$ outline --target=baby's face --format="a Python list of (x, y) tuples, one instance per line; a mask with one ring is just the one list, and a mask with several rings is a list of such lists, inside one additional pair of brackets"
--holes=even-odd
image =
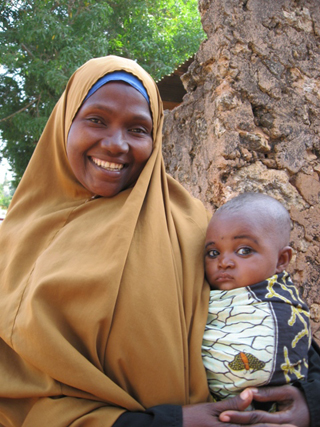
[(274, 233), (267, 233), (267, 227), (261, 225), (261, 218), (259, 219), (256, 214), (248, 212), (232, 212), (224, 211), (213, 216), (207, 230), (204, 260), (206, 277), (212, 289), (228, 290), (241, 287), (249, 286), (262, 281), (282, 271), (278, 266), (279, 257), (282, 249), (274, 237)]

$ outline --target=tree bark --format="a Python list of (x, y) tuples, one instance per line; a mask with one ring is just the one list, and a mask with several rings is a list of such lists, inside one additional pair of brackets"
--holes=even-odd
[(170, 112), (166, 112), (164, 131), (164, 154), (168, 172), (179, 181), (196, 197), (202, 200), (209, 210), (213, 211), (233, 196), (246, 191), (264, 192), (276, 198), (284, 204), (291, 214), (293, 225), (291, 243), (294, 250), (294, 257), (289, 270), (310, 308), (313, 333), (316, 340), (320, 343), (320, 289), (318, 285), (320, 277), (320, 207), (319, 203), (320, 187), (320, 136), (320, 10), (318, 0), (247, 0), (198, 0), (203, 26), (209, 39), (203, 42), (187, 72), (182, 78), (187, 93), (182, 104)]

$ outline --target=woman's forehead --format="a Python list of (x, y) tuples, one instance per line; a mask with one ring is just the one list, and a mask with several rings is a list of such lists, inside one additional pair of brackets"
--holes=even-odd
[(152, 126), (152, 116), (148, 102), (142, 94), (128, 83), (121, 81), (111, 81), (98, 88), (90, 97), (85, 100), (78, 111), (77, 116), (82, 110), (82, 112), (94, 109), (107, 112), (114, 114), (120, 115), (124, 113), (128, 114), (132, 118), (148, 121)]

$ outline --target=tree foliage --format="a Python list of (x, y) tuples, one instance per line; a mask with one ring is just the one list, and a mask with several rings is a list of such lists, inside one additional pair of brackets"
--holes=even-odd
[(7, 159), (16, 177), (16, 184), (21, 177), (48, 118), (72, 73), (89, 58), (113, 54), (137, 60), (156, 80), (169, 73), (197, 50), (204, 37), (198, 12), (197, 0), (72, 0), (2, 0), (0, 7), (0, 56), (1, 60), (0, 81), (0, 129), (3, 142), (1, 155)]

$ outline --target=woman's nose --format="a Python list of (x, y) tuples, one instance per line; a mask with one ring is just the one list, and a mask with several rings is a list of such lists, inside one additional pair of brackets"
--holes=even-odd
[(231, 256), (227, 255), (222, 255), (224, 256), (220, 256), (219, 262), (219, 266), (224, 269), (230, 268), (234, 268), (235, 265), (233, 260)]
[(110, 154), (115, 155), (123, 154), (124, 153), (128, 152), (129, 148), (128, 142), (126, 140), (122, 132), (120, 131), (109, 131), (107, 135), (103, 138), (101, 144), (103, 148), (107, 150)]

